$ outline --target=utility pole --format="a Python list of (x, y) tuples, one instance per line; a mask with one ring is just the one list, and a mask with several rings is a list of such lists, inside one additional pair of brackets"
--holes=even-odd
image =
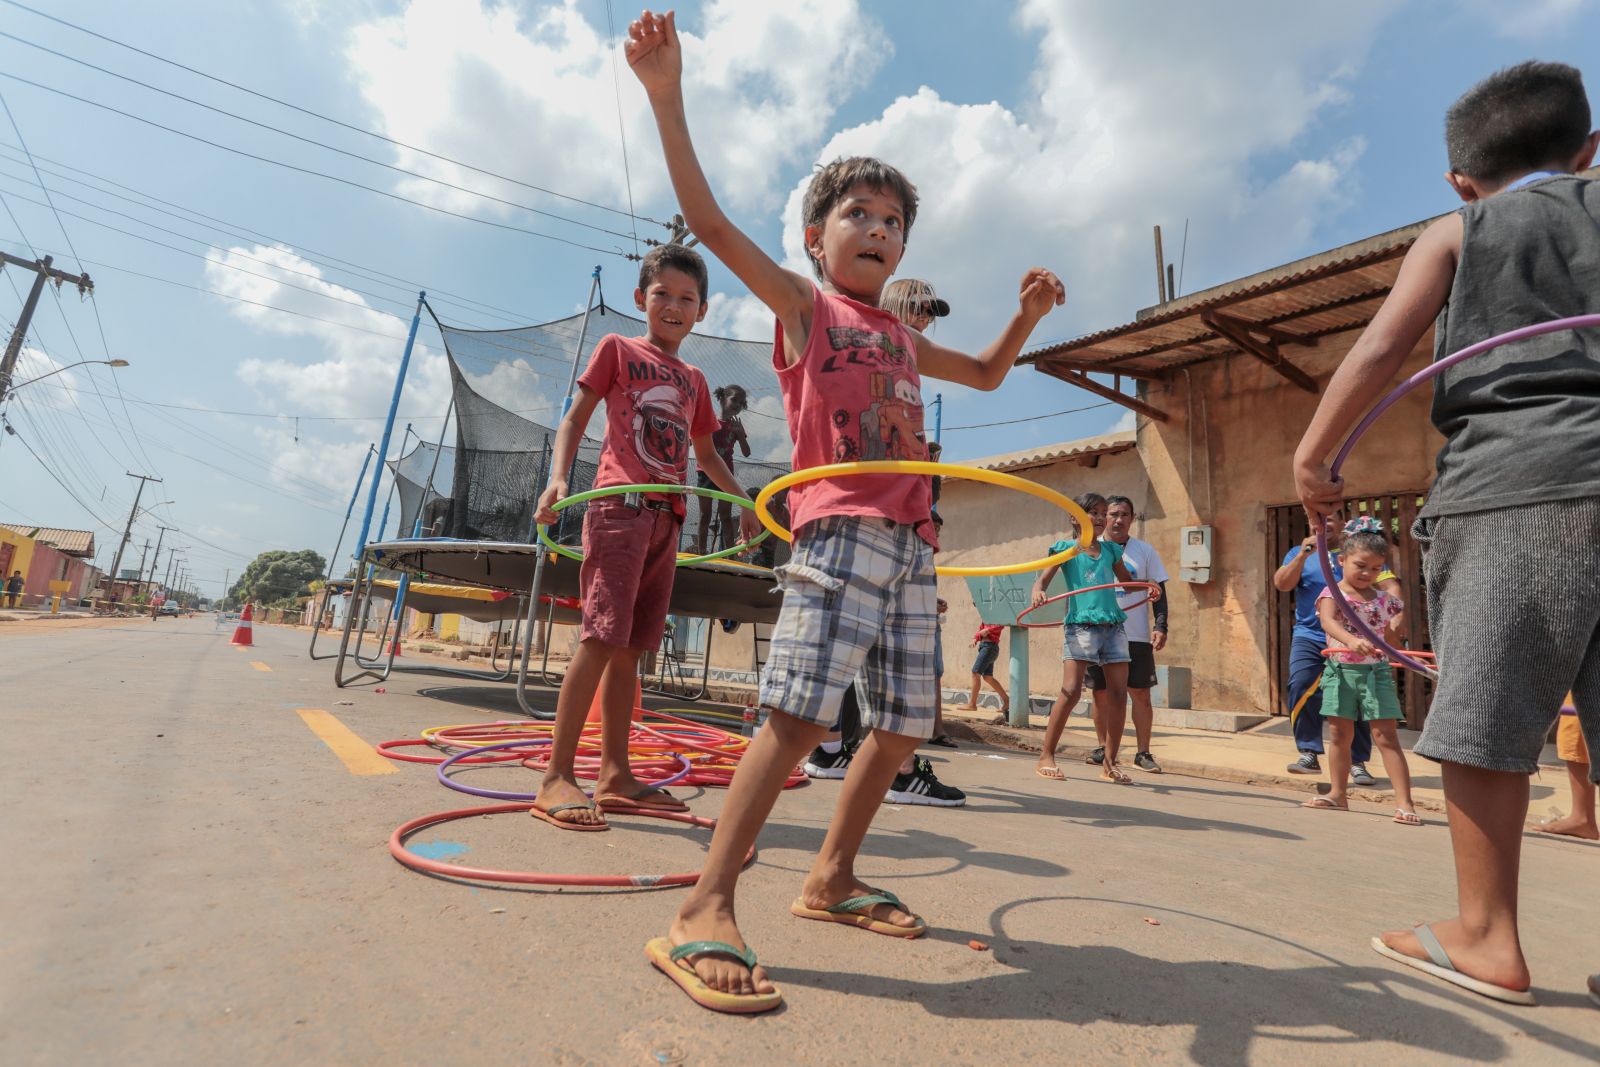
[(148, 539), (145, 539), (142, 550), (137, 582), (140, 586), (144, 586), (144, 576), (145, 564), (148, 558), (150, 546)]
[(140, 483), (125, 529), (123, 537), (119, 542), (112, 564), (108, 585), (108, 598), (113, 597), (118, 570), (126, 544), (131, 538), (131, 527), (137, 516), (139, 503), (145, 484), (150, 481), (160, 482), (163, 480), (152, 476), (138, 475), (126, 471), (127, 476), (139, 479)]
[(169, 528), (158, 524), (159, 533), (155, 553), (151, 561), (150, 574), (147, 584), (154, 584), (154, 576), (159, 566), (159, 555), (161, 550), (162, 540), (166, 531), (176, 528)]
[(38, 261), (30, 261), (0, 252), (0, 270), (8, 264), (34, 271), (36, 276), (0, 363), (0, 402), (4, 401), (13, 379), (14, 369), (40, 296), (47, 280), (54, 279), (58, 287), (63, 283), (73, 283), (82, 295), (93, 291), (93, 284), (88, 274), (72, 275), (52, 268), (52, 257), (47, 256)]
[(218, 601), (222, 608), (226, 608), (229, 591), (228, 579), (231, 574), (231, 568), (225, 570), (222, 586), (222, 593)]
[(177, 546), (169, 546), (169, 562), (168, 567), (164, 573), (163, 584), (164, 588), (170, 589), (174, 563), (177, 550)]

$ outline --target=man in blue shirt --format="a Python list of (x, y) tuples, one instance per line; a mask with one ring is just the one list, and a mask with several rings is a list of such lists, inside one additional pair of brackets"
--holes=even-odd
[[(1327, 584), (1316, 556), (1314, 535), (1308, 535), (1298, 547), (1289, 551), (1273, 578), (1273, 586), (1280, 592), (1293, 591), (1295, 620), (1289, 666), (1288, 701), (1299, 758), (1286, 769), (1293, 774), (1321, 774), (1319, 756), (1324, 752), (1320, 691), (1305, 695), (1320, 676), (1325, 662), (1326, 637), (1316, 610), (1316, 600)], [(1370, 729), (1365, 721), (1359, 721), (1351, 745), (1352, 766), (1351, 783), (1360, 786), (1371, 786), (1377, 783), (1366, 767), (1372, 749)], [(1333, 522), (1327, 530), (1331, 553), (1335, 556), (1334, 577), (1343, 578), (1337, 555), (1345, 530)], [(1378, 588), (1398, 595), (1398, 581), (1387, 571), (1379, 577)]]

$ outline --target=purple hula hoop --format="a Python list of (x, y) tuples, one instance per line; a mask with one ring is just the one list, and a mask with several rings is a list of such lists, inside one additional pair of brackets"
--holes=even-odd
[[(1505, 344), (1563, 330), (1600, 327), (1600, 314), (1591, 314), (1553, 320), (1512, 330), (1471, 345), (1437, 361), (1408, 378), (1374, 407), (1357, 425), (1337, 452), (1330, 466), (1330, 477), (1337, 482), (1342, 466), (1361, 437), (1393, 404), (1418, 386), (1465, 360)], [(1404, 666), (1437, 680), (1438, 673), (1390, 644), (1379, 634), (1358, 617), (1338, 586), (1326, 540), (1325, 528), (1315, 530), (1319, 563), (1330, 593), (1345, 619), (1355, 630)]]
[[(449, 788), (473, 795), (490, 799), (531, 802), (537, 799), (537, 793), (520, 793), (485, 789), (460, 783), (446, 774), (447, 770), (463, 757), (524, 746), (536, 747), (553, 745), (553, 739), (547, 738), (526, 739), (467, 749), (447, 759), (436, 768), (436, 776), (441, 783)], [(680, 753), (673, 753), (682, 765), (679, 771), (658, 783), (650, 783), (656, 788), (664, 789), (681, 781), (691, 773), (692, 763)]]

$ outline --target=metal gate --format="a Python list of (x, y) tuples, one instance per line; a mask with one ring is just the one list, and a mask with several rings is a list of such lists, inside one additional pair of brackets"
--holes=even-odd
[[(1411, 528), (1425, 495), (1416, 491), (1398, 491), (1345, 498), (1345, 517), (1372, 515), (1382, 523), (1394, 548), (1390, 565), (1398, 576), (1405, 605), (1404, 636), (1407, 647), (1426, 651), (1431, 648), (1420, 548), (1410, 535)], [(1286, 693), (1294, 611), (1293, 594), (1271, 591), (1268, 638), (1272, 714), (1287, 715)], [(1267, 507), (1267, 575), (1275, 573), (1290, 549), (1296, 546), (1311, 532), (1307, 518), (1300, 504)], [(1433, 695), (1433, 682), (1414, 672), (1401, 669), (1396, 678), (1408, 729), (1421, 730)]]

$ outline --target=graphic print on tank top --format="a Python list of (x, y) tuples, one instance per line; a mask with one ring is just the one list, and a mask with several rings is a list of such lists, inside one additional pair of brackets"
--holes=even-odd
[(834, 325), (826, 329), (829, 353), (818, 368), (820, 374), (840, 373), (858, 367), (870, 368), (868, 379), (870, 402), (856, 414), (841, 406), (833, 411), (834, 462), (886, 460), (922, 460), (927, 456), (923, 436), (923, 412), (919, 383), (911, 369), (911, 353), (886, 333)]

